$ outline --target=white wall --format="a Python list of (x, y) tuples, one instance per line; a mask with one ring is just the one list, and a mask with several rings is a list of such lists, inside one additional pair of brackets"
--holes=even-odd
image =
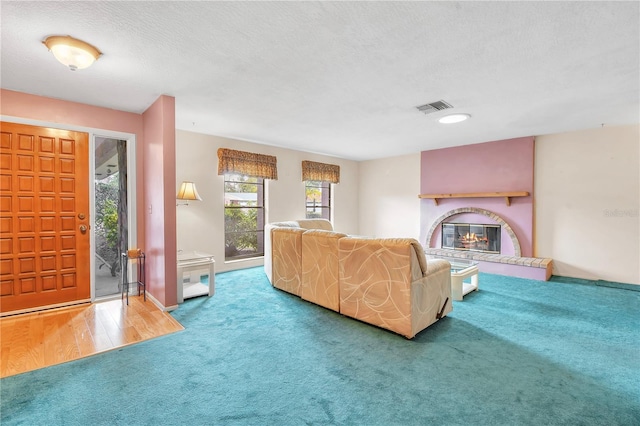
[(535, 256), (554, 258), (554, 274), (587, 279), (599, 279), (640, 285), (640, 125), (597, 128), (590, 130), (536, 137), (535, 176)]
[(420, 153), (376, 160), (360, 162), (360, 190), (359, 195), (360, 215), (360, 234), (369, 236), (382, 237), (408, 237), (418, 239), (420, 235), (420, 201), (418, 197), (420, 190)]
[(181, 182), (186, 180), (195, 182), (203, 201), (190, 202), (188, 206), (177, 206), (177, 240), (178, 250), (189, 251), (201, 251), (213, 254), (216, 260), (216, 272), (220, 272), (254, 266), (263, 265), (263, 258), (225, 262), (224, 249), (224, 192), (223, 177), (217, 175), (217, 150), (221, 147), (277, 156), (278, 180), (268, 180), (266, 185), (267, 197), (266, 213), (268, 222), (299, 219), (305, 217), (305, 194), (304, 185), (301, 179), (301, 161), (308, 160), (336, 164), (341, 167), (341, 183), (333, 186), (333, 226), (338, 231), (353, 234), (358, 234), (358, 163), (353, 161), (219, 137), (177, 130), (176, 135), (176, 194)]

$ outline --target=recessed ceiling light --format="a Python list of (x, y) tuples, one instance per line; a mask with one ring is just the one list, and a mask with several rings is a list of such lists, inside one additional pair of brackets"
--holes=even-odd
[(454, 114), (450, 114), (442, 117), (438, 120), (440, 123), (447, 124), (451, 124), (461, 122), (466, 120), (471, 117), (470, 114), (462, 113), (458, 113)]

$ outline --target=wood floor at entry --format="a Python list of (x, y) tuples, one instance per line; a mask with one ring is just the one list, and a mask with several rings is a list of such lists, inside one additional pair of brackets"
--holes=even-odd
[(162, 311), (150, 301), (144, 302), (142, 297), (131, 297), (128, 306), (119, 299), (110, 301), (0, 318), (1, 351), (0, 370), (0, 378), (6, 377), (78, 359), (117, 348), (175, 332), (185, 329), (168, 313)]

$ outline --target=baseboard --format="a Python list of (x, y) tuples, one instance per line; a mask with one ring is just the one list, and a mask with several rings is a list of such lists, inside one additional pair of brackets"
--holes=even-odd
[(599, 280), (594, 283), (598, 286), (599, 286), (622, 289), (632, 291), (640, 292), (640, 285), (621, 283), (602, 280)]
[(49, 305), (37, 307), (18, 310), (6, 312), (1, 312), (0, 317), (6, 317), (16, 315), (27, 314), (37, 312), (68, 308), (74, 306), (91, 303), (91, 299), (83, 299), (80, 300)]
[(550, 281), (555, 282), (576, 284), (585, 285), (590, 285), (606, 287), (626, 290), (640, 292), (640, 285), (624, 283), (608, 281), (604, 280), (593, 280), (581, 278), (567, 277), (563, 276), (553, 275)]
[(146, 294), (147, 299), (151, 300), (159, 309), (166, 312), (170, 312), (177, 309), (179, 305), (174, 305), (166, 307), (161, 303), (152, 295), (148, 292)]

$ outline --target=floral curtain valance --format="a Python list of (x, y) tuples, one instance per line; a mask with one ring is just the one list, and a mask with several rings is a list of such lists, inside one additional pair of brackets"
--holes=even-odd
[(218, 175), (222, 175), (226, 173), (235, 173), (267, 179), (277, 180), (277, 157), (266, 155), (242, 151), (233, 150), (225, 148), (218, 148)]
[(302, 161), (302, 181), (320, 181), (334, 183), (336, 184), (340, 182), (340, 166), (336, 165), (322, 163), (309, 161)]

